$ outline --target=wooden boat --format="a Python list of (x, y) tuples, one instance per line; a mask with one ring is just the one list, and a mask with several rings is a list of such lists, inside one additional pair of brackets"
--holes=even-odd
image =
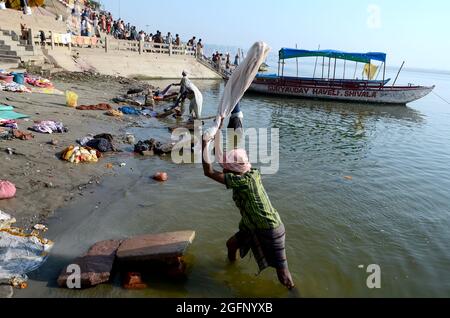
[[(387, 85), (390, 79), (385, 79), (386, 61), (386, 54), (382, 53), (349, 53), (338, 51), (329, 50), (317, 51), (311, 51), (292, 49), (281, 49), (279, 53), (279, 69), (278, 74), (272, 75), (258, 75), (250, 87), (249, 91), (258, 93), (285, 96), (344, 101), (351, 102), (382, 104), (398, 104), (403, 105), (422, 98), (431, 93), (435, 86), (426, 87), (422, 86), (395, 86), (398, 74), (392, 86)], [(302, 57), (316, 57), (329, 58), (330, 62), (328, 65), (328, 76), (324, 77), (325, 71), (325, 63), (322, 64), (322, 75), (319, 79), (314, 76), (312, 78), (292, 77), (284, 76), (284, 64), (285, 59), (300, 58)], [(353, 79), (336, 79), (336, 60), (338, 59), (360, 63), (365, 63), (370, 66), (372, 60), (383, 62), (383, 80), (371, 80), (375, 74), (368, 74), (367, 80)], [(331, 59), (334, 59), (334, 65), (333, 76), (331, 79)], [(344, 75), (345, 73), (345, 63), (344, 65)], [(368, 67), (369, 72), (372, 67)]]

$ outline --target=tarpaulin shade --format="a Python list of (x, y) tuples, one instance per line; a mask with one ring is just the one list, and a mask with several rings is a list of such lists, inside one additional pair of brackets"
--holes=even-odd
[(383, 62), (387, 61), (386, 60), (386, 54), (380, 52), (358, 53), (351, 53), (333, 50), (325, 50), (313, 51), (293, 49), (286, 48), (282, 48), (279, 52), (279, 56), (280, 60), (287, 59), (307, 57), (324, 57), (340, 59), (364, 63), (368, 63), (372, 60)]

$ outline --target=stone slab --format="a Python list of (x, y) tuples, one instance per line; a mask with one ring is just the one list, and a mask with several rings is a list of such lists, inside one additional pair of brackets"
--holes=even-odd
[(176, 232), (157, 234), (153, 234), (140, 236), (129, 239), (123, 242), (118, 250), (116, 255), (118, 260), (123, 261), (137, 261), (160, 260), (162, 261), (183, 256), (189, 246), (193, 241), (195, 237), (195, 231), (179, 231), (181, 232)]
[[(118, 240), (110, 240), (97, 243), (91, 247), (87, 254), (74, 260), (73, 264), (79, 265), (81, 270), (81, 288), (89, 288), (104, 283), (109, 282), (115, 259), (117, 250), (119, 247), (122, 241)], [(67, 287), (67, 280), (72, 273), (67, 273), (67, 266), (61, 273), (57, 281), (59, 287)]]

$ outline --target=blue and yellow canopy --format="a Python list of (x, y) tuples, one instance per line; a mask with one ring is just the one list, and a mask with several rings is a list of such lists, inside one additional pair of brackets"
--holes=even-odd
[(322, 57), (333, 58), (352, 61), (357, 62), (365, 63), (369, 63), (373, 60), (382, 62), (386, 62), (386, 54), (380, 52), (358, 53), (351, 53), (333, 50), (324, 50), (312, 51), (286, 48), (282, 48), (279, 52), (279, 56), (280, 60), (292, 59), (292, 58), (315, 57)]

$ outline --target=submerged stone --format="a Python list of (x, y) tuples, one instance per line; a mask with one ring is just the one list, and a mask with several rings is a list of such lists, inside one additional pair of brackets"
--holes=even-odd
[[(110, 240), (99, 242), (92, 246), (85, 255), (74, 260), (71, 265), (78, 265), (80, 269), (81, 279), (81, 288), (89, 288), (100, 284), (109, 282), (117, 251), (121, 243), (121, 240)], [(70, 264), (62, 272), (57, 280), (58, 286), (65, 288), (68, 287), (68, 280), (73, 281), (73, 271), (68, 271)]]

